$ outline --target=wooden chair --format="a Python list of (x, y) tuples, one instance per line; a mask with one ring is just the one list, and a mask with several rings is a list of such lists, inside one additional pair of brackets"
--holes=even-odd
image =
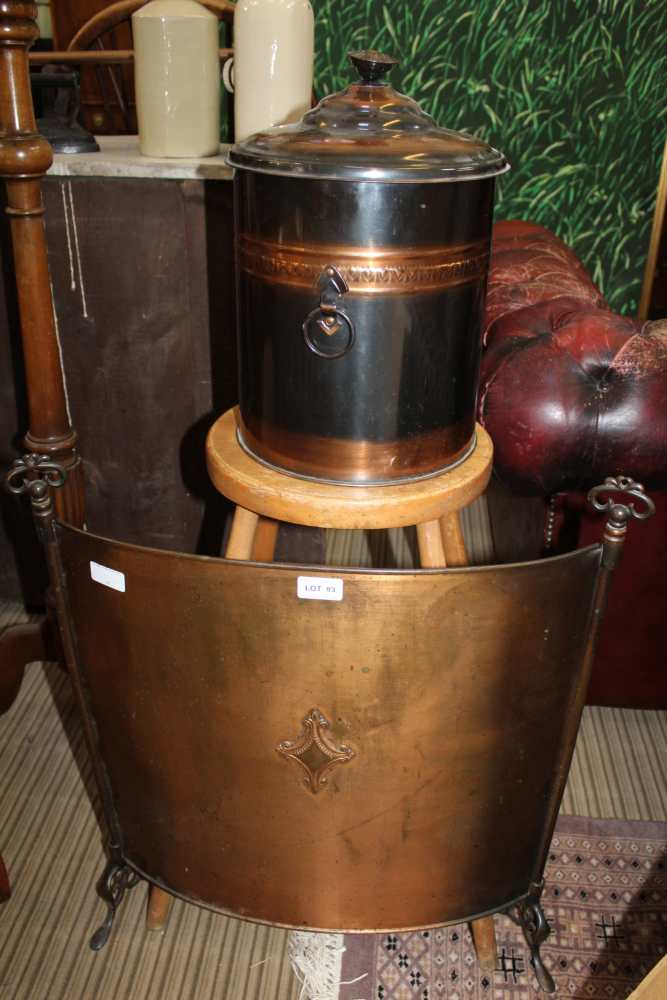
[[(94, 133), (135, 133), (137, 129), (136, 114), (134, 108), (134, 90), (131, 66), (133, 59), (131, 27), (131, 15), (148, 0), (118, 0), (92, 15), (69, 39), (64, 50), (31, 54), (31, 63), (36, 65), (48, 63), (81, 65), (82, 71), (82, 111), (86, 127)], [(226, 0), (200, 0), (204, 6), (230, 25), (233, 18), (234, 5)], [(58, 42), (71, 32), (71, 14), (63, 13), (56, 4), (53, 12), (54, 34)], [(221, 58), (228, 58), (232, 49), (221, 49)]]

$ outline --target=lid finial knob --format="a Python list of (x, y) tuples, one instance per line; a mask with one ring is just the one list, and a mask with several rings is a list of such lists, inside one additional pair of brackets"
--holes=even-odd
[(375, 50), (349, 52), (349, 57), (360, 75), (363, 82), (369, 84), (379, 81), (400, 62), (396, 59)]

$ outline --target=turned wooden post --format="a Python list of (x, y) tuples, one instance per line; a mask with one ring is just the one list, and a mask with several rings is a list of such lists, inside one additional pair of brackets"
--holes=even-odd
[(67, 469), (67, 485), (56, 493), (54, 500), (58, 518), (82, 527), (84, 519), (84, 495), (81, 463), (76, 447), (77, 438), (69, 417), (49, 276), (41, 190), (41, 179), (52, 163), (52, 151), (47, 141), (37, 133), (29, 79), (28, 50), (38, 36), (36, 4), (16, 0), (0, 0), (0, 175), (5, 181), (13, 247), (29, 411), (29, 428), (23, 442), (27, 451), (49, 456)]
[[(79, 527), (84, 524), (84, 495), (82, 469), (76, 446), (77, 438), (69, 417), (49, 276), (40, 180), (52, 163), (52, 151), (47, 141), (37, 133), (29, 79), (28, 50), (38, 36), (36, 4), (13, 0), (0, 0), (0, 175), (5, 181), (7, 193), (7, 213), (10, 220), (29, 411), (29, 427), (23, 442), (27, 451), (49, 457), (63, 466), (68, 476), (66, 485), (54, 493), (55, 510), (59, 518)], [(46, 619), (38, 623), (7, 628), (0, 635), (0, 714), (8, 710), (18, 693), (26, 663), (52, 656), (48, 624)], [(6, 868), (0, 854), (0, 903), (8, 898), (10, 889)]]

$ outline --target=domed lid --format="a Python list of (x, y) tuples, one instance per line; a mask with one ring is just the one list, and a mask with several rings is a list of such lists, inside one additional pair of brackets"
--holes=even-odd
[(392, 58), (372, 50), (349, 54), (362, 79), (344, 90), (324, 99), (297, 124), (280, 126), (256, 134), (231, 148), (228, 158), (230, 165), (259, 172), (322, 178), (406, 182), (474, 180), (504, 173), (510, 168), (503, 154), (482, 141), (466, 134), (441, 128), (413, 100), (399, 93), (382, 79), (398, 62)]

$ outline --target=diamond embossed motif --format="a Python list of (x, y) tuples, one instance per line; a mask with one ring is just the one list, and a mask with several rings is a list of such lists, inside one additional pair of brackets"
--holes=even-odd
[(336, 745), (327, 731), (330, 727), (330, 723), (318, 709), (314, 707), (303, 720), (303, 731), (296, 741), (282, 741), (276, 749), (279, 754), (296, 762), (306, 772), (305, 784), (313, 794), (317, 794), (326, 783), (329, 772), (337, 766), (349, 762), (356, 754), (350, 747), (343, 745)]

